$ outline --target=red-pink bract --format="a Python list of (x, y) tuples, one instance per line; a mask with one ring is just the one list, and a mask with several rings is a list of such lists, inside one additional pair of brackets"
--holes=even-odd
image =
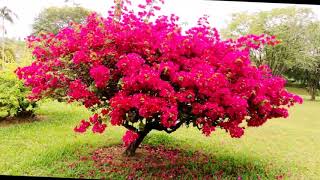
[(125, 134), (122, 139), (122, 140), (124, 144), (124, 146), (128, 146), (138, 138), (138, 134), (132, 131), (128, 130), (128, 132), (127, 130)]

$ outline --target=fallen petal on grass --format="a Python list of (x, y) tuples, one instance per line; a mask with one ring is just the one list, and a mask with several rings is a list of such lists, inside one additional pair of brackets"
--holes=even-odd
[[(169, 179), (187, 177), (212, 177), (217, 175), (205, 170), (205, 166), (209, 161), (214, 162), (212, 158), (205, 154), (197, 151), (191, 156), (187, 153), (181, 150), (168, 148), (164, 146), (158, 146), (142, 145), (137, 151), (136, 155), (132, 157), (123, 156), (124, 149), (126, 148), (120, 145), (106, 147), (94, 150), (89, 158), (80, 157), (80, 161), (93, 161), (95, 166), (100, 173), (115, 173), (126, 174), (128, 179), (132, 179), (148, 177), (155, 178), (164, 178)], [(218, 172), (219, 177), (224, 172)], [(90, 172), (91, 175), (94, 172)]]

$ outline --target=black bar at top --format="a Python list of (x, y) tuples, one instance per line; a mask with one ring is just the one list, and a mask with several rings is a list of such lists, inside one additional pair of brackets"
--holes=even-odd
[(279, 1), (265, 0), (256, 0), (252, 1), (236, 0), (203, 0), (206, 1), (222, 1), (239, 2), (252, 2), (269, 3), (279, 3), (284, 4), (282, 3), (289, 4), (295, 4), (312, 5), (320, 5), (320, 0), (308, 1), (302, 1), (294, 0), (296, 1), (290, 0), (283, 0)]

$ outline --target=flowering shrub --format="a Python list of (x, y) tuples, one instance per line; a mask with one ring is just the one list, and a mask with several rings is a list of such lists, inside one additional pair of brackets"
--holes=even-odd
[[(113, 12), (109, 10), (109, 15), (106, 19), (94, 13), (89, 16), (84, 24), (73, 24), (69, 27), (61, 30), (57, 35), (49, 34), (44, 34), (38, 37), (31, 36), (27, 39), (36, 59), (32, 65), (17, 69), (17, 74), (20, 79), (24, 79), (25, 85), (32, 88), (30, 99), (36, 100), (47, 96), (82, 102), (87, 107), (97, 112), (88, 121), (84, 120), (74, 130), (78, 132), (85, 132), (91, 125), (93, 132), (102, 133), (106, 127), (104, 122), (109, 115), (111, 124), (123, 126), (130, 130), (123, 138), (128, 148), (129, 154), (133, 154), (135, 150), (147, 134), (153, 129), (169, 133), (173, 132), (183, 124), (196, 127), (208, 136), (217, 128), (222, 128), (233, 137), (238, 138), (244, 134), (245, 126), (260, 126), (269, 119), (289, 116), (287, 108), (297, 103), (303, 103), (301, 98), (288, 92), (285, 88), (285, 80), (281, 77), (274, 76), (267, 66), (256, 67), (250, 62), (249, 50), (279, 43), (274, 36), (264, 35), (248, 35), (235, 40), (221, 40), (216, 29), (210, 27), (206, 17), (200, 18), (197, 26), (183, 32), (177, 22), (179, 18), (175, 15), (167, 16), (155, 16), (154, 11), (159, 10), (154, 1), (147, 0), (145, 5), (139, 5), (141, 11), (136, 14), (123, 4), (120, 20), (116, 21)], [(154, 17), (154, 21), (148, 21), (150, 17)]]
[(30, 117), (34, 116), (34, 112), (37, 106), (36, 102), (30, 102), (26, 97), (26, 96), (29, 92), (28, 88), (24, 87), (23, 83), (18, 79), (17, 78), (11, 68), (9, 69), (0, 71), (0, 120), (10, 117)]

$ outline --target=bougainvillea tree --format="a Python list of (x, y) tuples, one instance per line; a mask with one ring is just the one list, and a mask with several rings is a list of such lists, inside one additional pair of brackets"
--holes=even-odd
[(208, 136), (217, 128), (222, 128), (234, 138), (240, 138), (244, 133), (244, 129), (249, 126), (259, 126), (265, 123), (268, 119), (288, 116), (288, 108), (295, 103), (302, 103), (302, 98), (288, 92), (284, 87), (286, 82), (282, 77), (274, 76), (267, 66), (257, 67), (250, 62), (249, 50), (279, 43), (275, 37), (267, 35), (247, 35), (235, 40), (221, 40), (216, 29), (210, 27), (206, 17), (199, 18), (198, 25), (183, 32), (179, 25), (177, 16), (155, 16), (154, 12), (161, 8), (153, 1), (147, 0), (145, 5), (139, 5), (141, 11), (137, 13), (127, 9), (126, 4), (121, 4), (122, 11), (120, 17), (115, 18), (113, 11), (109, 11), (109, 15), (106, 19), (94, 13), (89, 16), (84, 24), (71, 24), (55, 35), (47, 33), (37, 37), (32, 36), (28, 38), (29, 45), (33, 50), (35, 60), (30, 66), (18, 68), (16, 72), (19, 78), (24, 80), (25, 84), (33, 89), (29, 99), (36, 100), (45, 97), (53, 97), (71, 102), (77, 100), (96, 113), (87, 120), (83, 120), (73, 129), (77, 132), (84, 132), (90, 127), (94, 133), (102, 133), (106, 128), (106, 122), (110, 121), (111, 125), (118, 126), (123, 126), (128, 129), (123, 138), (124, 143), (127, 147), (125, 155), (133, 155), (145, 136), (152, 130), (164, 131), (170, 134), (183, 125), (196, 127)]

